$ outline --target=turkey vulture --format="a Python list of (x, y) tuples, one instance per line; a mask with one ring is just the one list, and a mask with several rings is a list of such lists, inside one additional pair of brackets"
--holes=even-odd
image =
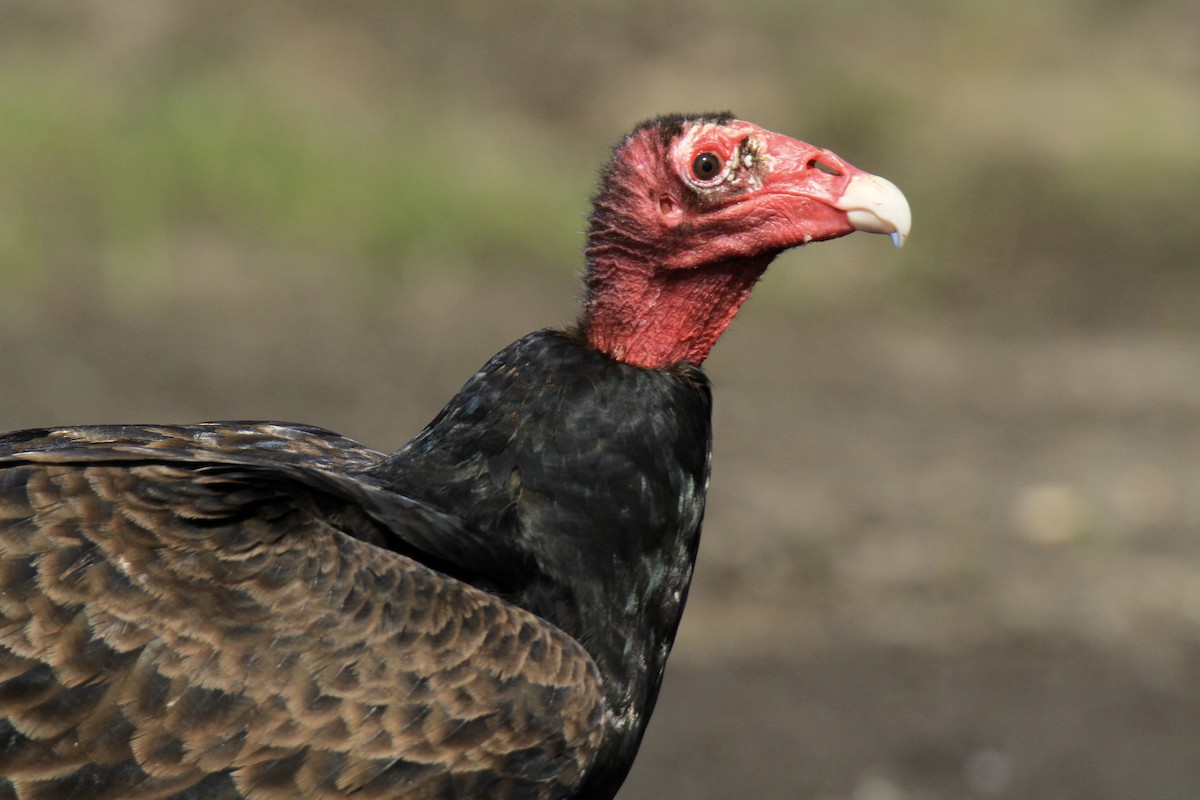
[(624, 137), (601, 176), (589, 224), (585, 305), (577, 325), (531, 333), (492, 357), (409, 445), (388, 456), (320, 428), (267, 422), (96, 426), (30, 430), (0, 435), (0, 798), (55, 800), (66, 798), (613, 798), (631, 765), (653, 707), (693, 572), (709, 471), (711, 388), (700, 366), (774, 255), (787, 248), (860, 230), (888, 233), (898, 246), (909, 230), (909, 206), (897, 188), (826, 151), (722, 114), (654, 118)]

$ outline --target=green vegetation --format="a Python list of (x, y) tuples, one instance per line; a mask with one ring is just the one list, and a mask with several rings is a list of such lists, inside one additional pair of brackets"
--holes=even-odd
[(0, 278), (10, 299), (78, 281), (108, 298), (179, 293), (196, 248), (211, 245), (237, 262), (337, 272), (337, 281), (371, 287), (435, 270), (576, 270), (592, 174), (612, 140), (637, 119), (660, 111), (728, 107), (753, 120), (831, 147), (852, 161), (894, 179), (912, 199), (916, 222), (909, 248), (880, 266), (876, 241), (804, 253), (804, 267), (773, 282), (783, 303), (810, 296), (820, 305), (848, 302), (949, 310), (1019, 321), (1195, 325), (1200, 231), (1193, 218), (1200, 199), (1200, 101), (1195, 91), (1194, 9), (1166, 0), (1128, 8), (1099, 2), (986, 5), (931, 2), (902, 6), (759, 1), (736, 9), (712, 2), (685, 12), (673, 4), (500, 5), (468, 2), (296, 7), (286, 3), (256, 4), (256, 11), (203, 3), (94, 5), (68, 13), (32, 2), (12, 5), (0, 34)]
[(101, 269), (106, 284), (135, 282), (168, 292), (173, 251), (194, 236), (216, 236), (285, 254), (299, 252), (378, 270), (408, 270), (407, 256), (453, 261), (526, 260), (538, 265), (570, 257), (577, 251), (587, 202), (565, 181), (554, 181), (555, 153), (530, 153), (528, 157), (497, 157), (495, 146), (470, 148), (410, 113), (405, 117), (346, 119), (291, 106), (271, 89), (231, 71), (201, 70), (178, 79), (129, 86), (91, 79), (80, 65), (66, 65), (46, 59), (0, 66), (0, 217), (0, 273), (11, 288), (69, 279), (71, 271)]

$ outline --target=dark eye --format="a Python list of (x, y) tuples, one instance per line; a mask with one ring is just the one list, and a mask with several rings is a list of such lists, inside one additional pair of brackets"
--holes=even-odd
[(721, 173), (722, 165), (720, 158), (714, 154), (707, 151), (696, 156), (692, 166), (694, 176), (701, 181), (709, 181), (717, 177)]

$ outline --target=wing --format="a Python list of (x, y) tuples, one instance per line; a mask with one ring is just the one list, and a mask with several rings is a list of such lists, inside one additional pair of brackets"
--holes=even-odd
[(379, 527), (350, 527), (347, 532), (393, 551), (400, 552), (476, 585), (503, 585), (529, 566), (497, 539), (466, 527), (457, 516), (439, 511), (428, 504), (396, 493), (380, 482), (373, 472), (387, 461), (385, 455), (327, 430), (311, 426), (265, 422), (217, 422), (183, 426), (109, 425), (16, 431), (0, 435), (0, 468), (7, 463), (134, 463), (146, 461), (239, 466), (252, 470), (268, 480), (287, 479), (320, 492), (335, 495), (378, 521)]
[[(330, 433), (291, 427), (283, 431), (237, 429), (264, 440), (244, 448), (223, 446), (217, 426), (194, 429), (78, 429), (13, 435), (0, 441), (0, 777), (0, 798), (324, 798), (561, 797), (580, 781), (601, 736), (603, 703), (596, 667), (577, 641), (529, 613), (377, 544), (398, 528), (453, 524), (451, 518), (409, 500), (386, 525), (342, 492), (313, 488), (328, 474), (377, 458), (363, 447), (339, 447)], [(262, 454), (262, 441), (304, 435), (311, 453), (280, 446), (277, 462)], [(181, 440), (203, 436), (211, 446), (188, 446)]]

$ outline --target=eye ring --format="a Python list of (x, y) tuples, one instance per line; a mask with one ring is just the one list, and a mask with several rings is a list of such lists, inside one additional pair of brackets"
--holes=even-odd
[(696, 156), (692, 164), (692, 172), (697, 181), (710, 182), (720, 177), (723, 167), (723, 163), (719, 156), (711, 152), (705, 151)]

